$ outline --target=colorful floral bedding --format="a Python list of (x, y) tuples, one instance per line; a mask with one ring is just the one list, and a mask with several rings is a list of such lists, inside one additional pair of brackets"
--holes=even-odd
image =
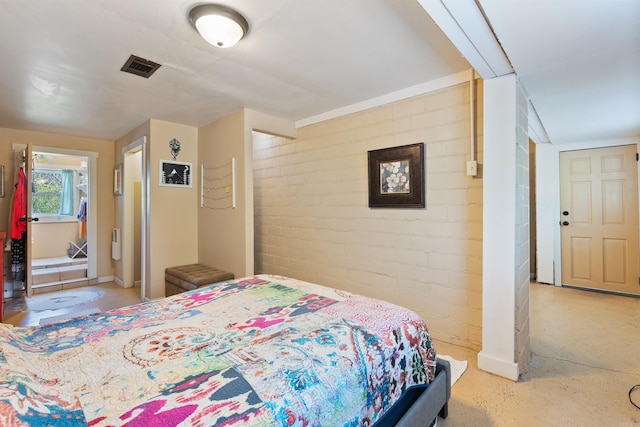
[(396, 401), (408, 386), (430, 382), (435, 374), (436, 356), (426, 325), (415, 313), (392, 304), (288, 278), (263, 275), (221, 283), (156, 301), (40, 327), (19, 328), (0, 324), (0, 426), (128, 426), (132, 427), (175, 426), (359, 426), (372, 424)]

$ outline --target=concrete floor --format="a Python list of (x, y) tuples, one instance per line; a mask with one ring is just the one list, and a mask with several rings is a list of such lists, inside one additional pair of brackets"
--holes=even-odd
[[(479, 370), (477, 366), (477, 352), (457, 346), (435, 341), (437, 352), (469, 361), (467, 370), (453, 388), (449, 408), (449, 417), (445, 420), (439, 419), (438, 427), (461, 426), (610, 426), (623, 427), (640, 426), (640, 411), (629, 402), (628, 393), (631, 387), (640, 383), (640, 299), (532, 283), (530, 293), (532, 358), (518, 383)], [(634, 401), (640, 405), (640, 391), (633, 393)]]
[[(439, 419), (438, 427), (526, 426), (604, 426), (625, 427), (640, 426), (640, 410), (632, 406), (628, 398), (628, 390), (640, 381), (640, 299), (551, 286), (532, 283), (530, 295), (531, 315), (531, 343), (533, 355), (519, 382), (514, 382), (477, 369), (477, 352), (435, 340), (437, 352), (469, 361), (467, 370), (453, 388), (449, 408), (449, 417), (445, 420)], [(17, 325), (38, 325), (40, 318), (93, 307), (106, 310), (139, 302), (139, 288), (123, 289), (110, 282), (92, 287), (104, 293), (100, 298), (77, 306), (37, 312), (18, 311), (20, 300), (5, 304), (5, 322)], [(59, 298), (70, 290), (32, 297), (41, 305), (46, 303), (38, 298)], [(640, 402), (640, 390), (634, 396), (636, 402)]]

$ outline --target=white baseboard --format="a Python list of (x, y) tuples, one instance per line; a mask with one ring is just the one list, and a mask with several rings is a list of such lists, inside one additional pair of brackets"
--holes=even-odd
[(98, 277), (97, 281), (98, 283), (102, 283), (114, 281), (114, 276), (100, 276), (102, 277)]
[(487, 355), (482, 352), (478, 353), (478, 368), (514, 381), (517, 381), (519, 377), (519, 368), (517, 363), (501, 360)]
[(118, 286), (123, 287), (124, 287), (124, 283), (123, 280), (117, 277), (114, 277), (113, 280), (113, 282), (117, 284)]

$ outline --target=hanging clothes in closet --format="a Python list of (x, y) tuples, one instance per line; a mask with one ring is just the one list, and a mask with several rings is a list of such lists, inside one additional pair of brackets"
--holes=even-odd
[(85, 197), (82, 197), (80, 201), (77, 217), (78, 221), (78, 225), (79, 239), (82, 240), (85, 238), (87, 230), (86, 226), (87, 220), (87, 201)]
[(11, 227), (11, 242), (12, 264), (12, 276), (14, 280), (25, 282), (26, 239), (27, 218), (26, 203), (27, 194), (26, 177), (23, 166), (19, 168), (18, 175), (18, 179), (16, 184), (16, 188), (13, 200)]

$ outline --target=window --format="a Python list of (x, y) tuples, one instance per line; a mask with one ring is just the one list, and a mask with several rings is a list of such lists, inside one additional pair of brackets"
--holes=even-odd
[(73, 192), (67, 190), (66, 180), (71, 178), (71, 187), (73, 184), (73, 171), (58, 169), (33, 169), (32, 174), (32, 215), (49, 215), (70, 216), (74, 214), (73, 209)]

